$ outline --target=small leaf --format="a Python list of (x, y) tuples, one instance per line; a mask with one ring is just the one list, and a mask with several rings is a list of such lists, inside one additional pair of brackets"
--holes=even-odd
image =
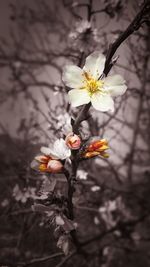
[(64, 225), (65, 222), (64, 221), (60, 215), (59, 215), (57, 216), (56, 216), (55, 220), (57, 225), (61, 226)]
[(56, 179), (52, 178), (50, 179), (46, 178), (43, 183), (40, 190), (41, 194), (44, 193), (49, 193), (54, 191), (56, 184), (57, 180), (56, 182)]
[(57, 215), (55, 219), (56, 223), (56, 225), (57, 225), (61, 226), (63, 230), (67, 233), (68, 233), (75, 229), (76, 227), (75, 228), (75, 223), (71, 220), (67, 218), (64, 214), (60, 214), (62, 215)]
[(65, 235), (61, 235), (59, 238), (58, 242), (57, 243), (57, 247), (61, 249), (62, 249), (62, 250), (66, 256), (67, 254), (68, 256), (69, 250), (69, 241), (67, 236)]
[(68, 233), (75, 229), (75, 224), (72, 220), (68, 219), (63, 213), (62, 217), (64, 221), (64, 223), (62, 227), (65, 232)]

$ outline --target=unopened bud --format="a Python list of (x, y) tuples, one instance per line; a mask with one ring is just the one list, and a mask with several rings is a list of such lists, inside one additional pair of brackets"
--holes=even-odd
[(63, 167), (63, 165), (60, 161), (56, 160), (50, 160), (48, 163), (47, 168), (50, 172), (54, 173), (61, 172)]
[(81, 140), (79, 136), (73, 133), (69, 133), (71, 134), (68, 134), (65, 140), (66, 142), (66, 144), (70, 149), (75, 150), (79, 149), (81, 145)]

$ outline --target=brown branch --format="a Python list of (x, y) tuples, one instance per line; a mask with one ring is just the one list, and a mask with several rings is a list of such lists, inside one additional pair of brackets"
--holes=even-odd
[(68, 203), (67, 201), (68, 207), (68, 215), (69, 219), (72, 219), (73, 221), (74, 217), (73, 210), (73, 206), (72, 199), (74, 190), (74, 186), (72, 182), (73, 182), (72, 175), (70, 175), (70, 174), (65, 168), (64, 170), (64, 174), (67, 180), (68, 186)]
[[(74, 191), (75, 191), (74, 184), (76, 176), (76, 172), (78, 167), (78, 161), (76, 160), (74, 160), (72, 164), (72, 171), (71, 175), (65, 168), (64, 170), (64, 174), (67, 180), (68, 184), (68, 202), (67, 200), (68, 208), (68, 215), (69, 219), (73, 220), (74, 218), (73, 204), (72, 200)], [(74, 243), (75, 246), (78, 252), (84, 256), (86, 256), (85, 253), (81, 247), (81, 245), (77, 237), (76, 232), (74, 229), (70, 234)], [(75, 157), (76, 157), (76, 155), (72, 155)]]
[(84, 119), (85, 121), (85, 119), (90, 108), (91, 104), (90, 103), (85, 105), (84, 105), (80, 112), (79, 113), (74, 123), (73, 124), (73, 132), (77, 134), (79, 134), (79, 129), (78, 129), (80, 124)]

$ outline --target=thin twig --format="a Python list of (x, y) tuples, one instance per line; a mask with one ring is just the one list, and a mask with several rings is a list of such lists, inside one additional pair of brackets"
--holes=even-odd
[(59, 264), (54, 267), (60, 267), (64, 265), (68, 260), (76, 254), (76, 250), (73, 250), (69, 255), (64, 258), (63, 259)]
[(20, 266), (26, 266), (36, 263), (44, 262), (57, 257), (65, 255), (61, 252), (57, 252), (59, 253), (52, 254), (52, 255), (39, 258), (36, 258), (29, 261), (25, 263), (26, 262), (21, 262), (17, 264)]

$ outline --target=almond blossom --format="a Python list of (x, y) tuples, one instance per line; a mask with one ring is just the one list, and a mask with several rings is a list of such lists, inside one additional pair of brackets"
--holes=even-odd
[(56, 173), (61, 172), (63, 168), (63, 163), (62, 165), (61, 161), (55, 159), (49, 156), (43, 155), (38, 155), (40, 156), (36, 156), (34, 161), (31, 163), (31, 167), (36, 170), (38, 170), (42, 172)]
[(73, 89), (68, 92), (70, 102), (73, 107), (77, 107), (81, 105), (91, 103), (93, 107), (97, 110), (104, 112), (109, 111), (114, 111), (114, 102), (113, 97), (119, 96), (124, 94), (127, 88), (125, 81), (121, 75), (117, 74), (106, 77), (105, 78), (103, 74), (106, 58), (104, 55), (97, 51), (94, 52), (86, 58), (85, 65), (82, 70), (79, 66), (71, 65), (66, 66), (62, 76), (63, 82), (69, 87)]
[(63, 168), (63, 164), (61, 161), (69, 157), (70, 157), (71, 153), (70, 149), (67, 146), (64, 140), (62, 138), (57, 140), (56, 140), (53, 146), (53, 148), (47, 147), (41, 147), (41, 149), (42, 155), (40, 155), (36, 156), (34, 160), (32, 161), (31, 166), (34, 169), (42, 172), (57, 173), (62, 172)]
[(54, 159), (58, 159), (63, 160), (69, 157), (70, 157), (71, 153), (70, 149), (68, 148), (64, 139), (60, 138), (61, 139), (57, 139), (54, 143), (53, 148), (47, 147), (41, 147), (41, 152), (46, 155), (52, 157)]

